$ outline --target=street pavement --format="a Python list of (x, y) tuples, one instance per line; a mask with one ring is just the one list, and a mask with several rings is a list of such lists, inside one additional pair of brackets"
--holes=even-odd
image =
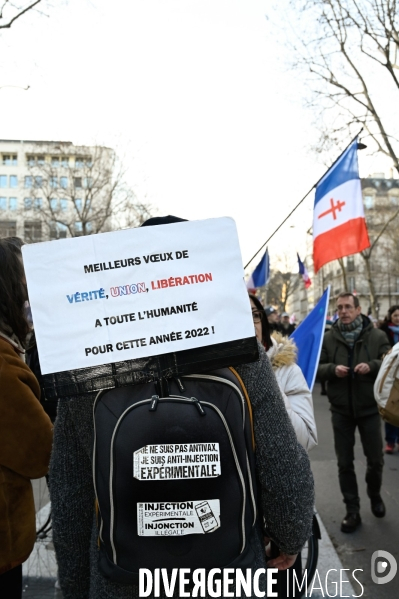
[[(320, 394), (320, 385), (316, 384), (313, 394), (315, 414), (318, 429), (319, 445), (310, 452), (310, 457), (316, 485), (316, 506), (326, 529), (344, 567), (349, 569), (348, 575), (357, 568), (364, 570), (355, 574), (364, 587), (363, 597), (371, 599), (396, 599), (399, 595), (399, 572), (393, 580), (385, 584), (375, 584), (371, 578), (371, 555), (378, 550), (385, 550), (394, 556), (399, 565), (399, 453), (385, 456), (385, 461), (382, 494), (387, 510), (386, 518), (376, 519), (371, 512), (365, 484), (366, 460), (363, 453), (359, 435), (356, 435), (355, 466), (360, 494), (362, 524), (355, 533), (345, 534), (340, 531), (340, 524), (346, 512), (339, 488), (337, 464), (334, 451), (331, 418), (328, 399)], [(355, 582), (353, 586), (356, 595), (360, 595), (362, 588)]]
[[(362, 526), (353, 534), (345, 534), (340, 531), (340, 524), (346, 510), (339, 490), (337, 466), (333, 445), (333, 439), (328, 399), (320, 394), (320, 386), (316, 384), (313, 396), (319, 439), (319, 445), (311, 451), (310, 456), (316, 487), (316, 506), (321, 527), (322, 537), (320, 542), (317, 575), (306, 596), (318, 599), (329, 596), (339, 598), (361, 596), (367, 599), (396, 599), (399, 595), (399, 572), (391, 583), (376, 585), (371, 578), (371, 556), (375, 550), (386, 550), (399, 561), (399, 476), (399, 453), (386, 457), (382, 495), (387, 508), (387, 516), (383, 519), (376, 519), (371, 513), (364, 480), (366, 464), (358, 435), (356, 440), (355, 463), (361, 499)], [(62, 599), (62, 592), (55, 589), (56, 566), (51, 533), (37, 543), (30, 559), (24, 567), (25, 576), (23, 597), (31, 599)], [(35, 497), (43, 505), (48, 504), (40, 513), (40, 517), (44, 522), (50, 506), (44, 483), (34, 482)], [(355, 576), (362, 586), (353, 578), (352, 572), (357, 569)], [(341, 575), (343, 582), (339, 583)]]

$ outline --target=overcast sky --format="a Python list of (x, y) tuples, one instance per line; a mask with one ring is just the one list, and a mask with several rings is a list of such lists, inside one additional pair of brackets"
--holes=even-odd
[[(98, 0), (55, 1), (45, 15), (29, 13), (0, 36), (0, 86), (14, 85), (31, 86), (28, 91), (7, 87), (0, 89), (1, 139), (65, 139), (79, 144), (102, 143), (116, 148), (126, 155), (130, 181), (139, 199), (157, 206), (159, 214), (174, 214), (191, 220), (228, 215), (236, 219), (244, 265), (289, 211), (323, 173), (323, 167), (308, 150), (309, 144), (318, 137), (311, 124), (311, 115), (303, 108), (302, 89), (284, 68), (278, 35), (270, 35), (270, 25), (265, 16), (270, 10), (271, 0)], [(272, 259), (279, 252), (287, 252), (295, 263), (296, 251), (304, 252), (307, 231), (312, 223), (312, 194), (302, 208), (276, 237), (270, 248)]]

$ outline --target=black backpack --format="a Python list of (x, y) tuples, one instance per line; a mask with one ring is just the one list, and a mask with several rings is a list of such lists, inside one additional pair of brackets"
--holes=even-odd
[(99, 392), (94, 403), (94, 428), (93, 473), (97, 500), (100, 554), (99, 569), (105, 577), (120, 583), (139, 584), (139, 568), (166, 568), (169, 572), (174, 568), (248, 568), (253, 564), (254, 556), (249, 541), (257, 516), (256, 503), (254, 446), (250, 403), (242, 382), (232, 369), (223, 369), (205, 374), (194, 374), (168, 380), (167, 387), (160, 392), (159, 384), (149, 383)]

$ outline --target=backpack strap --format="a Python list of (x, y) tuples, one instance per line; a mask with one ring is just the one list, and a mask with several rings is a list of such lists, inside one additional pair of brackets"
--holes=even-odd
[(254, 451), (255, 449), (255, 442), (253, 422), (253, 416), (251, 402), (246, 388), (240, 376), (237, 372), (233, 367), (229, 367), (229, 369), (235, 376), (238, 380), (242, 389), (244, 396), (246, 400), (250, 419), (251, 427), (252, 445)]

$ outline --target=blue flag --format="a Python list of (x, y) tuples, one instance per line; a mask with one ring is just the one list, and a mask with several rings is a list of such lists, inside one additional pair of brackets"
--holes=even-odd
[(325, 329), (327, 316), (330, 291), (330, 286), (328, 286), (323, 295), (315, 307), (290, 336), (294, 341), (298, 348), (298, 358), (297, 362), (302, 371), (310, 390), (312, 390), (316, 376), (322, 345)]
[(268, 249), (266, 249), (265, 253), (261, 260), (249, 278), (247, 282), (247, 289), (254, 289), (259, 288), (265, 286), (269, 279), (270, 271), (270, 267)]

